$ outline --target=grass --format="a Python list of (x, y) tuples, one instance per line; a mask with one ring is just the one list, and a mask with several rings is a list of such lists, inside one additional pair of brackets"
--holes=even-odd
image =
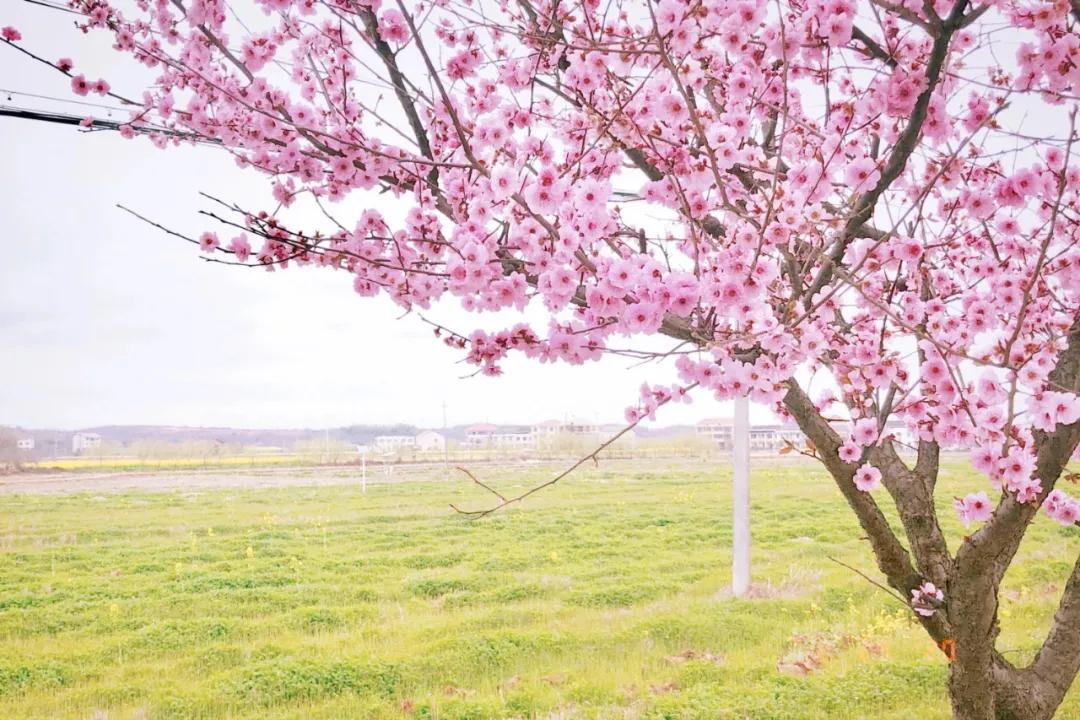
[[(828, 557), (873, 572), (873, 563), (848, 510), (826, 476), (811, 464), (760, 465), (753, 478), (754, 572), (760, 598), (741, 602), (723, 595), (730, 571), (729, 471), (723, 466), (605, 466), (580, 473), (517, 509), (474, 523), (452, 514), (447, 505), (487, 503), (478, 489), (464, 482), (419, 481), (369, 486), (366, 496), (355, 486), (93, 495), (0, 497), (0, 716), (6, 718), (371, 718), (463, 720), (490, 718), (693, 718), (934, 720), (947, 718), (946, 660), (898, 603)], [(1000, 645), (1018, 662), (1029, 658), (1041, 640), (1080, 545), (1080, 533), (1042, 520), (1033, 528), (1005, 585)], [(981, 487), (980, 481), (949, 468), (940, 493), (952, 545), (963, 535), (948, 506), (954, 494)], [(483, 477), (509, 492), (548, 476), (542, 468)], [(1071, 693), (1059, 717), (1080, 717), (1080, 692)]]

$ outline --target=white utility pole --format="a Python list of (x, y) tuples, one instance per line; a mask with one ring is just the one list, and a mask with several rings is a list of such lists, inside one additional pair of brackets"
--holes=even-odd
[(733, 438), (733, 539), (732, 584), (733, 595), (739, 598), (746, 597), (750, 588), (750, 546), (751, 542), (750, 521), (750, 440), (749, 401), (745, 395), (734, 399)]
[(445, 399), (442, 403), (442, 424), (444, 448), (444, 480), (449, 481), (449, 459), (448, 448), (449, 444), (447, 432), (447, 423), (446, 402)]

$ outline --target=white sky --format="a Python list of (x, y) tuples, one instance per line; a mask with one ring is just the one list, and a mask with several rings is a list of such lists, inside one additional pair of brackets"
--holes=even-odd
[[(585, 366), (541, 365), (521, 358), (505, 363), (503, 378), (460, 378), (474, 369), (432, 337), (430, 328), (384, 299), (361, 298), (351, 290), (351, 275), (315, 269), (291, 269), (274, 274), (201, 262), (196, 248), (146, 225), (115, 207), (119, 202), (164, 225), (192, 236), (213, 226), (195, 213), (209, 205), (197, 195), (200, 190), (253, 207), (271, 207), (265, 176), (237, 169), (229, 157), (213, 148), (156, 150), (146, 139), (126, 140), (112, 133), (82, 133), (72, 127), (0, 117), (0, 211), (6, 235), (0, 271), (0, 424), (71, 428), (105, 424), (155, 424), (283, 427), (404, 422), (425, 426), (441, 426), (444, 400), (450, 424), (478, 421), (513, 423), (573, 415), (600, 421), (619, 421), (643, 381), (668, 382), (675, 376), (670, 368), (631, 368), (632, 361), (611, 357)], [(142, 88), (127, 59), (112, 53), (103, 34), (84, 36), (72, 28), (70, 15), (13, 0), (3, 2), (0, 25), (14, 25), (24, 34), (23, 44), (49, 58), (70, 57), (89, 78), (105, 77), (121, 93), (138, 96)], [(0, 89), (75, 99), (64, 77), (0, 45)], [(700, 395), (693, 404), (662, 409), (658, 422), (665, 425), (731, 413), (726, 406)], [(91, 114), (93, 109), (0, 93), (0, 103)], [(459, 330), (479, 327), (476, 317), (445, 306), (429, 316)]]

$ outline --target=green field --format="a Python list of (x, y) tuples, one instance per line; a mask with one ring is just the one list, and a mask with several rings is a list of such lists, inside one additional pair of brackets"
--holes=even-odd
[[(480, 490), (457, 478), (369, 486), (366, 496), (356, 485), (150, 493), (0, 496), (0, 718), (439, 718), (443, 720), (494, 718), (704, 718), (929, 720), (948, 717), (945, 693), (946, 660), (898, 602), (828, 558), (833, 557), (873, 574), (873, 561), (839, 494), (816, 466), (791, 461), (767, 470), (761, 461), (753, 479), (756, 600), (734, 601), (722, 592), (729, 577), (729, 470), (722, 466), (607, 465), (581, 472), (516, 509), (473, 523), (453, 514), (448, 503), (486, 504)], [(1005, 585), (1000, 646), (1018, 663), (1029, 657), (1045, 632), (1080, 545), (1080, 532), (1039, 519)], [(962, 536), (949, 505), (954, 494), (982, 488), (981, 480), (946, 471), (940, 493), (952, 545)], [(549, 476), (549, 468), (487, 471), (481, 477), (508, 492)], [(1070, 695), (1059, 717), (1080, 718), (1079, 689)]]

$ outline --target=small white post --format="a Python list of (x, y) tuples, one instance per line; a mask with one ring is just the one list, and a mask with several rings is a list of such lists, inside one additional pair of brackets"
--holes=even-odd
[(750, 546), (751, 542), (750, 521), (750, 441), (749, 402), (747, 397), (743, 396), (734, 399), (733, 438), (733, 535), (732, 590), (734, 596), (738, 598), (746, 597), (750, 588)]
[(444, 399), (442, 406), (442, 421), (444, 452), (444, 480), (449, 482), (449, 462), (447, 424), (446, 403)]

